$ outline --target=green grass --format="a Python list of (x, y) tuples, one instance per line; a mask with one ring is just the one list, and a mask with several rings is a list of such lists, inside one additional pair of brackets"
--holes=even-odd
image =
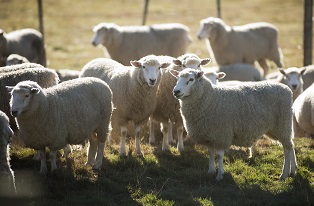
[[(58, 160), (59, 169), (54, 173), (50, 173), (45, 177), (41, 177), (38, 173), (41, 162), (32, 160), (33, 149), (12, 148), (12, 167), (15, 171), (18, 199), (1, 198), (0, 205), (8, 205), (12, 204), (36, 206), (48, 205), (190, 205), (314, 205), (314, 141), (306, 138), (295, 139), (296, 154), (299, 167), (296, 176), (283, 181), (279, 180), (282, 167), (283, 151), (281, 147), (273, 143), (265, 142), (258, 144), (253, 159), (248, 159), (245, 151), (231, 149), (227, 151), (224, 161), (226, 173), (222, 182), (216, 183), (213, 176), (208, 175), (208, 156), (206, 147), (187, 142), (185, 151), (179, 154), (173, 146), (170, 152), (162, 152), (159, 142), (156, 147), (148, 145), (146, 135), (142, 145), (145, 158), (136, 157), (132, 143), (128, 157), (120, 158), (118, 144), (106, 148), (102, 169), (97, 172), (84, 165), (86, 158), (85, 150), (78, 150), (73, 152), (69, 161), (60, 156)], [(45, 39), (50, 68), (61, 69), (66, 68), (79, 70), (90, 60), (103, 56), (102, 49), (91, 46), (92, 26), (102, 21), (113, 22), (122, 25), (141, 24), (144, 0), (96, 0), (92, 1), (76, 0), (43, 0)], [(223, 19), (230, 25), (239, 25), (259, 21), (274, 23), (280, 30), (279, 43), (284, 53), (286, 66), (302, 66), (303, 2), (298, 0), (223, 0), (221, 3)], [(196, 36), (200, 19), (216, 15), (215, 0), (176, 1), (160, 0), (150, 2), (147, 24), (169, 22), (179, 22), (189, 26), (194, 40), (188, 50), (204, 58), (209, 56), (204, 41), (199, 41)], [(0, 20), (2, 29), (9, 31), (29, 27), (38, 28), (36, 0), (0, 0)]]

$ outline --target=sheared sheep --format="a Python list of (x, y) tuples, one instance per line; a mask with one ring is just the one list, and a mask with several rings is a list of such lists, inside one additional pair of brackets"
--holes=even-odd
[(220, 81), (228, 81), (232, 80), (245, 81), (260, 81), (263, 79), (261, 73), (257, 68), (250, 64), (244, 64), (240, 63), (242, 64), (233, 64), (221, 66), (215, 66), (204, 68), (205, 69), (209, 68), (218, 72), (223, 72), (227, 75)]
[(202, 39), (206, 38), (207, 47), (212, 58), (219, 65), (226, 65), (238, 63), (244, 63), (253, 64), (256, 60), (264, 70), (264, 76), (268, 74), (269, 67), (266, 59), (274, 61), (277, 66), (281, 68), (284, 66), (283, 61), (283, 56), (277, 42), (278, 34), (278, 30), (274, 25), (263, 22), (248, 24), (241, 26), (227, 26), (224, 21), (218, 18), (211, 17), (200, 20), (200, 27), (197, 38)]
[(87, 165), (93, 165), (93, 169), (100, 169), (103, 157), (105, 140), (110, 129), (110, 121), (112, 110), (112, 93), (108, 85), (99, 79), (90, 77), (92, 78), (80, 78), (63, 82), (50, 88), (44, 89), (33, 81), (23, 81), (12, 87), (6, 87), (11, 93), (10, 107), (12, 115), (16, 118), (19, 128), (18, 136), (23, 140), (26, 146), (40, 151), (41, 162), (40, 173), (45, 175), (47, 171), (45, 147), (50, 148), (51, 168), (52, 171), (57, 169), (56, 160), (56, 152), (70, 144), (84, 144), (87, 139), (89, 140), (89, 145), (87, 157)]
[(155, 139), (153, 125), (154, 125), (152, 121), (159, 122), (161, 123), (161, 130), (163, 134), (162, 150), (170, 150), (169, 142), (172, 138), (172, 125), (174, 124), (177, 129), (177, 148), (180, 152), (184, 149), (183, 138), (183, 131), (184, 131), (182, 119), (179, 110), (179, 103), (177, 99), (175, 99), (173, 95), (171, 95), (173, 87), (175, 86), (176, 81), (170, 73), (169, 71), (174, 70), (180, 71), (186, 67), (198, 69), (201, 69), (201, 66), (205, 65), (211, 62), (209, 58), (200, 59), (196, 54), (189, 53), (180, 56), (176, 59), (168, 56), (158, 56), (159, 60), (163, 62), (173, 62), (170, 66), (163, 70), (162, 71), (162, 76), (158, 91), (157, 92), (157, 105), (155, 110), (150, 118), (150, 126), (149, 143), (154, 143)]
[(294, 137), (309, 137), (314, 135), (314, 84), (311, 85), (311, 86), (307, 88), (304, 92), (297, 97), (293, 104), (293, 125)]
[(10, 54), (18, 54), (28, 59), (28, 61), (41, 64), (41, 65), (46, 66), (46, 57), (44, 44), (42, 35), (39, 31), (29, 28), (17, 30), (7, 33), (0, 29), (0, 58), (2, 59), (2, 63), (0, 60), (0, 65), (4, 66), (7, 58)]
[(299, 69), (299, 68), (294, 67), (290, 67), (290, 68), (283, 70), (284, 69), (279, 69), (280, 72), (276, 79), (271, 79), (267, 81), (276, 81), (278, 82), (286, 85), (292, 90), (293, 94), (293, 102), (303, 91), (303, 81), (302, 76), (304, 73), (306, 69), (306, 68)]
[(4, 112), (0, 111), (0, 178), (1, 182), (0, 187), (0, 195), (3, 196), (12, 196), (12, 194), (16, 193), (15, 180), (14, 173), (12, 169), (11, 170), (10, 162), (9, 143), (10, 139), (13, 135), (13, 132), (9, 124), (9, 119), (7, 115)]
[(132, 61), (130, 62), (132, 66), (125, 66), (114, 60), (105, 58), (100, 58), (92, 60), (84, 66), (79, 77), (85, 77), (90, 76), (97, 77), (107, 82), (112, 90), (113, 96), (113, 103), (115, 108), (112, 115), (112, 128), (117, 127), (121, 128), (121, 137), (120, 155), (126, 156), (126, 147), (125, 149), (128, 122), (131, 121), (135, 124), (135, 138), (136, 150), (138, 155), (143, 155), (140, 146), (140, 133), (141, 125), (147, 121), (152, 113), (155, 109), (157, 101), (156, 93), (161, 79), (161, 73), (160, 69), (168, 67), (171, 63), (161, 63), (155, 55), (148, 55), (137, 61)]
[(173, 94), (180, 101), (180, 110), (185, 128), (190, 138), (197, 143), (208, 146), (210, 158), (209, 163), (209, 173), (216, 173), (214, 158), (216, 150), (218, 154), (218, 173), (216, 177), (217, 181), (222, 180), (224, 172), (223, 163), (224, 150), (228, 149), (232, 145), (246, 147), (250, 146), (264, 134), (266, 134), (272, 138), (278, 140), (282, 143), (284, 151), (284, 164), (281, 179), (286, 179), (291, 174), (295, 174), (297, 166), (294, 148), (294, 144), (292, 140), (292, 92), (286, 85), (268, 82), (247, 83), (239, 86), (227, 87), (212, 84), (211, 81), (204, 77), (204, 72), (192, 69), (185, 69), (179, 73), (173, 70), (171, 73), (178, 78), (177, 83), (173, 90)]
[(28, 59), (20, 55), (16, 54), (11, 54), (7, 57), (6, 62), (6, 66), (17, 65), (15, 64), (29, 63)]
[(103, 45), (107, 50), (110, 56), (105, 56), (117, 61), (124, 65), (128, 65), (131, 60), (139, 59), (147, 55), (153, 54), (158, 55), (167, 55), (175, 57), (185, 54), (189, 45), (192, 41), (192, 38), (189, 33), (189, 28), (184, 25), (176, 23), (170, 24), (157, 24), (149, 26), (122, 26), (112, 23), (100, 23), (93, 28), (94, 34), (92, 38), (92, 43), (94, 46)]

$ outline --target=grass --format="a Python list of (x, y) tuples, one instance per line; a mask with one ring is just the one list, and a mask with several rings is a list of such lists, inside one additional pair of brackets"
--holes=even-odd
[[(186, 141), (186, 151), (178, 153), (173, 146), (170, 152), (161, 152), (161, 143), (151, 146), (147, 144), (147, 136), (145, 135), (142, 146), (144, 158), (136, 156), (133, 147), (135, 142), (131, 141), (129, 156), (123, 158), (119, 156), (118, 145), (107, 146), (101, 171), (95, 171), (84, 165), (86, 158), (85, 150), (76, 150), (71, 154), (71, 158), (68, 162), (60, 155), (58, 159), (59, 170), (44, 177), (38, 175), (40, 162), (32, 160), (33, 150), (16, 147), (12, 147), (12, 167), (15, 172), (18, 198), (0, 198), (0, 205), (55, 205), (214, 205), (314, 205), (314, 141), (306, 138), (295, 139), (296, 154), (299, 166), (297, 175), (284, 181), (279, 180), (283, 158), (283, 152), (280, 146), (266, 141), (260, 142), (252, 159), (248, 159), (246, 151), (231, 149), (227, 151), (224, 161), (226, 173), (222, 182), (215, 182), (213, 177), (207, 174), (208, 164), (208, 155), (205, 147)], [(102, 21), (113, 22), (122, 25), (141, 24), (144, 4), (143, 0), (96, 0), (92, 1), (76, 0), (44, 0), (43, 5), (44, 15), (45, 41), (50, 68), (61, 69), (66, 68), (79, 70), (90, 60), (103, 56), (102, 49), (91, 46), (92, 26)], [(266, 21), (276, 24), (280, 31), (279, 42), (284, 54), (286, 66), (302, 66), (303, 2), (296, 0), (240, 0), (225, 0), (221, 2), (223, 19), (230, 25), (239, 25), (259, 21)], [(203, 41), (198, 41), (196, 35), (200, 19), (216, 15), (216, 0), (175, 1), (171, 0), (162, 0), (158, 1), (150, 1), (147, 24), (170, 22), (180, 22), (190, 27), (194, 41), (188, 49), (203, 58), (210, 56)], [(37, 13), (37, 0), (0, 0), (0, 15), (1, 27), (8, 32), (13, 30), (27, 27), (38, 28)]]

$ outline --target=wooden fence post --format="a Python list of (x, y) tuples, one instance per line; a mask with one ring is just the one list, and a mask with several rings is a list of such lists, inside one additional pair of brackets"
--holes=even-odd
[(44, 41), (44, 33), (43, 18), (43, 13), (42, 4), (42, 0), (38, 0), (37, 3), (38, 1), (38, 12), (39, 26), (39, 30), (42, 34), (43, 38)]
[(216, 1), (217, 5), (217, 17), (220, 18), (221, 18), (221, 13), (220, 0), (218, 0)]
[(146, 23), (147, 12), (148, 8), (149, 0), (145, 0), (145, 4), (143, 16), (142, 25), (145, 25)]
[(304, 27), (303, 46), (304, 55), (303, 64), (304, 66), (308, 66), (308, 65), (312, 64), (312, 28), (313, 22), (312, 18), (313, 8), (313, 0), (304, 0)]

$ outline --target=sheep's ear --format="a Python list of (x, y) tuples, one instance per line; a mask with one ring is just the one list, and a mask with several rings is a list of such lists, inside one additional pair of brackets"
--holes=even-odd
[(178, 78), (179, 71), (175, 70), (169, 70), (170, 74), (176, 78)]
[(211, 59), (210, 58), (206, 58), (201, 60), (201, 64), (199, 65), (206, 65), (210, 63), (211, 61)]
[(14, 86), (6, 86), (6, 88), (9, 93), (13, 90)]
[(287, 75), (286, 74), (283, 68), (279, 68), (279, 72), (283, 74), (283, 75)]
[(162, 63), (160, 68), (168, 68), (166, 67), (170, 66), (171, 63), (167, 62), (168, 63)]
[(196, 75), (196, 79), (198, 79), (204, 75), (204, 71), (200, 70), (198, 71), (197, 71)]
[(182, 62), (180, 60), (176, 59), (172, 61), (174, 62), (173, 63), (177, 66), (182, 66)]
[(1, 36), (5, 33), (4, 32), (1, 28), (0, 30), (0, 34)]
[(226, 73), (222, 72), (218, 72), (217, 75), (218, 73), (217, 79), (223, 79), (226, 75)]
[(302, 67), (300, 74), (303, 75), (306, 70), (306, 67), (304, 67), (303, 69)]
[(141, 62), (137, 61), (130, 61), (130, 64), (135, 67), (139, 68), (143, 66), (142, 65)]
[(30, 90), (32, 94), (37, 94), (41, 91), (37, 88), (31, 88), (31, 90)]

